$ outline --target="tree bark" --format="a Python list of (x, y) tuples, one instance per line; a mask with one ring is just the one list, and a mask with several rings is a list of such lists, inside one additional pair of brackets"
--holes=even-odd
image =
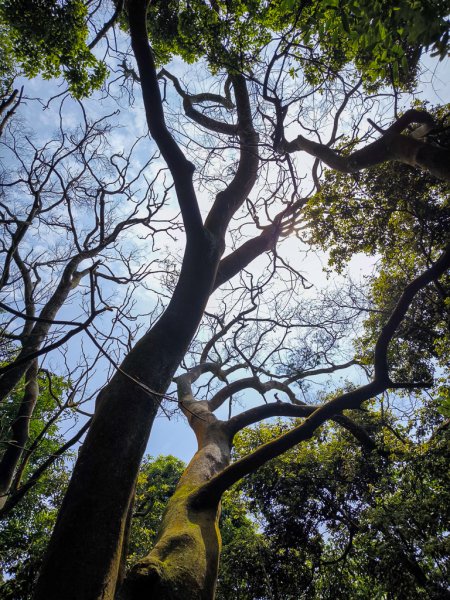
[(221, 545), (221, 541), (218, 523), (220, 512), (220, 501), (204, 506), (199, 505), (193, 506), (192, 501), (200, 487), (212, 477), (223, 470), (230, 462), (231, 439), (224, 422), (219, 421), (207, 410), (201, 411), (203, 403), (191, 402), (192, 414), (190, 421), (196, 433), (199, 444), (199, 449), (187, 467), (173, 496), (170, 500), (163, 518), (159, 534), (155, 545), (151, 552), (132, 569), (117, 596), (117, 600), (136, 600), (142, 598), (154, 598), (160, 600), (209, 600), (214, 599)]
[[(86, 600), (109, 599), (114, 597), (127, 515), (136, 478), (154, 418), (159, 407), (161, 396), (166, 390), (196, 331), (212, 288), (223, 245), (209, 235), (200, 232), (194, 242), (188, 242), (179, 281), (171, 301), (159, 321), (136, 345), (121, 365), (121, 369), (99, 395), (94, 419), (82, 448), (52, 536), (37, 586), (36, 600)], [(151, 394), (132, 382), (123, 373), (128, 374), (155, 392)]]
[(13, 438), (8, 441), (7, 445), (0, 462), (0, 510), (5, 506), (17, 466), (22, 456), (29, 437), (29, 425), (39, 394), (39, 389), (37, 380), (38, 370), (38, 361), (34, 360), (26, 373), (24, 394), (16, 417), (12, 424), (10, 434)]
[(440, 147), (411, 135), (406, 135), (402, 133), (407, 126), (413, 123), (426, 124), (430, 129), (433, 125), (433, 118), (426, 112), (412, 109), (407, 112), (385, 131), (380, 138), (364, 147), (346, 156), (341, 155), (326, 145), (308, 139), (300, 135), (294, 140), (280, 144), (280, 150), (290, 153), (298, 151), (304, 151), (322, 161), (329, 167), (339, 172), (346, 173), (356, 173), (361, 170), (375, 166), (388, 161), (396, 161), (427, 171), (437, 178), (448, 181), (450, 180), (450, 153), (448, 149)]
[[(225, 247), (224, 239), (229, 221), (244, 202), (256, 181), (259, 163), (257, 142), (258, 138), (252, 124), (252, 116), (245, 79), (237, 74), (233, 79), (239, 128), (240, 158), (236, 174), (226, 188), (218, 193), (204, 225), (192, 181), (194, 167), (183, 154), (166, 126), (158, 81), (146, 28), (147, 0), (128, 0), (128, 12), (132, 47), (137, 62), (149, 130), (167, 164), (172, 175), (186, 233), (186, 248), (179, 280), (169, 305), (157, 323), (136, 345), (123, 362), (120, 369), (99, 396), (95, 415), (77, 462), (55, 526), (37, 586), (36, 600), (91, 600), (110, 599), (114, 596), (119, 569), (127, 514), (140, 463), (159, 404), (199, 325), (208, 299), (214, 288), (220, 259)], [(132, 383), (130, 377), (144, 385)]]

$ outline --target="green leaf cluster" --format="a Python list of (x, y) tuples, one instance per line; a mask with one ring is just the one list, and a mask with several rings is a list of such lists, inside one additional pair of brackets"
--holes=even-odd
[(342, 63), (353, 62), (368, 82), (374, 84), (378, 81), (387, 81), (400, 86), (411, 83), (414, 79), (418, 60), (423, 49), (432, 48), (442, 59), (447, 55), (449, 32), (448, 7), (444, 0), (399, 0), (393, 3), (386, 0), (324, 0), (308, 3), (304, 9), (304, 3), (286, 0), (285, 4), (291, 6), (294, 14), (299, 15), (298, 26), (304, 33), (302, 38), (307, 44), (316, 39), (326, 57), (340, 55)]
[(279, 20), (280, 2), (261, 2), (257, 0), (232, 0), (225, 2), (218, 1), (211, 3), (201, 0), (187, 1), (169, 0), (159, 0), (150, 4), (148, 15), (148, 25), (149, 37), (158, 62), (162, 64), (167, 63), (174, 55), (181, 56), (188, 64), (205, 57), (213, 73), (224, 68), (231, 72), (240, 70), (253, 63), (258, 57), (260, 51), (271, 39), (270, 27)]
[[(450, 442), (448, 427), (435, 430), (435, 434), (425, 441), (414, 438), (418, 431), (428, 429), (431, 420), (439, 419), (437, 412), (428, 406), (426, 423), (419, 411), (408, 424), (402, 423), (391, 414), (373, 412), (362, 415), (359, 420), (385, 453), (369, 452), (360, 447), (347, 432), (328, 426), (317, 433), (315, 437), (269, 463), (248, 477), (239, 487), (246, 498), (251, 514), (258, 522), (270, 560), (263, 594), (244, 597), (296, 599), (302, 597), (319, 600), (337, 598), (377, 599), (444, 598), (448, 573), (447, 560), (449, 549), (447, 533), (449, 516), (450, 484), (448, 465)], [(289, 426), (285, 422), (262, 424), (241, 434), (236, 447), (237, 457), (243, 456), (262, 443), (277, 436)], [(245, 577), (236, 563), (234, 577)]]
[[(221, 69), (242, 71), (252, 67), (258, 60), (262, 51), (274, 37), (282, 40), (280, 51), (289, 48), (292, 57), (296, 57), (310, 83), (319, 82), (324, 70), (330, 78), (346, 64), (353, 63), (370, 87), (386, 81), (401, 87), (413, 83), (416, 75), (417, 64), (423, 49), (432, 48), (442, 58), (447, 54), (449, 31), (448, 10), (445, 0), (400, 0), (393, 4), (387, 0), (354, 0), (344, 2), (340, 0), (277, 0), (269, 2), (254, 0), (240, 0), (214, 1), (158, 0), (150, 4), (148, 16), (149, 37), (159, 64), (167, 63), (174, 55), (180, 56), (189, 64), (204, 57), (213, 73)], [(305, 54), (305, 45), (310, 49)]]
[(147, 456), (143, 460), (137, 481), (135, 500), (129, 540), (127, 561), (130, 566), (150, 550), (156, 538), (161, 519), (168, 501), (175, 491), (176, 487), (185, 467), (182, 461), (172, 455), (155, 457)]
[(4, 0), (0, 6), (0, 56), (3, 60), (0, 69), (0, 78), (7, 84), (16, 71), (28, 77), (33, 77), (40, 74), (46, 79), (62, 76), (67, 82), (71, 93), (76, 97), (83, 97), (100, 87), (106, 76), (107, 70), (105, 64), (92, 53), (87, 45), (88, 29), (87, 25), (88, 11), (87, 4), (81, 0)]

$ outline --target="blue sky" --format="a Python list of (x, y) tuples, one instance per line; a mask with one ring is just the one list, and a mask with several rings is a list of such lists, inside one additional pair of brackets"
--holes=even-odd
[[(87, 114), (92, 118), (119, 111), (110, 121), (116, 126), (108, 138), (112, 151), (120, 152), (133, 144), (147, 129), (141, 99), (137, 90), (135, 103), (130, 107), (125, 96), (117, 102), (98, 94), (84, 103)], [(46, 140), (57, 130), (59, 101), (54, 99), (45, 109), (37, 97), (45, 101), (62, 90), (58, 83), (36, 79), (25, 82), (25, 94), (28, 99), (22, 105), (18, 115), (25, 127), (33, 132), (36, 140)], [(169, 420), (161, 413), (154, 424), (147, 451), (153, 455), (164, 454), (173, 454), (187, 461), (196, 449), (195, 437), (181, 415), (175, 415)], [(424, 83), (417, 95), (434, 103), (450, 102), (450, 89), (448, 77), (448, 61), (439, 64), (430, 57), (424, 61), (427, 70), (422, 77)], [(323, 269), (327, 259), (324, 255), (310, 254), (301, 258), (301, 269), (317, 290), (329, 284)], [(75, 101), (66, 99), (63, 110), (63, 118), (66, 128), (76, 128), (82, 112)], [(136, 173), (155, 149), (152, 140), (144, 139), (137, 149), (131, 170)], [(352, 278), (358, 279), (372, 269), (375, 260), (359, 256), (353, 259), (349, 267)], [(136, 312), (147, 313), (154, 308), (156, 295), (143, 288), (136, 294), (137, 304)], [(190, 82), (193, 69), (178, 60), (169, 66), (169, 70)], [(299, 252), (298, 239), (283, 241), (283, 251), (286, 256), (298, 261)], [(81, 312), (80, 306), (75, 303), (64, 307), (58, 316), (62, 319), (78, 317)], [(91, 382), (93, 389), (103, 383), (109, 365), (104, 361)], [(183, 235), (179, 233), (177, 242), (169, 239), (165, 242), (173, 253), (181, 252), (183, 245)], [(75, 361), (82, 341), (78, 338), (69, 348), (68, 359)], [(35, 239), (28, 242), (46, 252), (46, 245), (50, 243), (54, 246), (57, 240)], [(173, 194), (163, 216), (170, 218), (178, 212)], [(47, 359), (48, 365), (58, 372), (60, 356), (56, 355)], [(260, 403), (260, 398), (250, 393), (245, 395), (246, 405)], [(134, 240), (145, 257), (149, 250), (145, 240)], [(146, 174), (150, 179), (162, 163), (156, 160)], [(168, 99), (179, 106), (179, 99), (168, 86)], [(200, 194), (200, 203), (206, 207), (209, 199), (205, 191)], [(94, 349), (88, 340), (82, 340), (87, 353), (93, 353)], [(253, 267), (257, 270), (263, 268), (264, 262), (264, 257)], [(159, 247), (159, 256), (163, 255), (166, 250), (163, 241)], [(153, 279), (151, 286), (159, 291), (160, 287), (157, 279)], [(108, 320), (104, 319), (103, 329), (107, 331)], [(145, 317), (141, 318), (142, 325), (146, 325)], [(8, 161), (7, 155), (3, 153), (4, 160)], [(405, 105), (412, 99), (406, 98)], [(91, 409), (88, 405), (85, 410)]]

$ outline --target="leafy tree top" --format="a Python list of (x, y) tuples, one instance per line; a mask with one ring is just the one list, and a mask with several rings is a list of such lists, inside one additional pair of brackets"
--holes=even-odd
[(148, 30), (153, 49), (160, 65), (166, 63), (176, 54), (189, 63), (204, 57), (213, 72), (222, 69), (241, 71), (253, 65), (274, 36), (281, 41), (281, 48), (302, 61), (310, 59), (311, 64), (306, 73), (312, 81), (317, 75), (317, 69), (312, 66), (317, 59), (328, 64), (330, 75), (349, 63), (354, 63), (368, 85), (384, 80), (399, 85), (410, 84), (414, 79), (418, 59), (424, 48), (431, 48), (442, 58), (446, 55), (449, 31), (446, 2), (438, 1), (425, 2), (402, 0), (393, 4), (384, 0), (373, 2), (358, 0), (343, 3), (338, 0), (279, 0), (268, 2), (249, 0), (208, 1), (203, 0), (185, 1), (171, 0), (167, 2), (159, 0), (150, 3), (148, 14)]
[(16, 68), (29, 78), (41, 74), (45, 79), (61, 76), (67, 81), (71, 93), (77, 97), (87, 96), (102, 83), (106, 75), (106, 65), (95, 57), (88, 45), (88, 5), (82, 0), (5, 0), (0, 7), (0, 41), (2, 64), (0, 75), (4, 85), (8, 84)]

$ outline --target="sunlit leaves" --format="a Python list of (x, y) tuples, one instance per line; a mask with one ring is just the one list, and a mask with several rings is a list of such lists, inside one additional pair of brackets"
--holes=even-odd
[(429, 0), (425, 2), (401, 0), (394, 5), (386, 0), (353, 0), (349, 3), (338, 0), (284, 0), (273, 2), (263, 2), (247, 0), (215, 1), (196, 0), (192, 2), (169, 0), (152, 2), (149, 9), (148, 24), (150, 39), (158, 61), (165, 64), (174, 55), (179, 55), (189, 63), (204, 57), (213, 71), (223, 68), (229, 70), (250, 68), (272, 37), (282, 36), (292, 56), (297, 56), (302, 63), (306, 46), (314, 51), (316, 60), (303, 65), (307, 77), (313, 82), (317, 76), (317, 59), (334, 73), (348, 63), (354, 63), (369, 87), (384, 81), (400, 86), (409, 85), (415, 80), (417, 63), (423, 49), (431, 47), (441, 58), (447, 54), (449, 25), (445, 3), (441, 0)]
[[(378, 335), (406, 285), (427, 268), (440, 254), (449, 241), (450, 222), (449, 187), (447, 183), (436, 180), (432, 176), (399, 163), (388, 163), (353, 176), (327, 171), (321, 191), (309, 203), (306, 209), (311, 242), (329, 253), (329, 264), (341, 271), (355, 254), (362, 253), (379, 258), (377, 276), (371, 281), (370, 308), (365, 325), (365, 331), (357, 346), (358, 353), (371, 363), (371, 353)], [(392, 375), (399, 381), (428, 382), (437, 365), (444, 367), (448, 365), (449, 309), (450, 282), (447, 275), (438, 283), (425, 289), (416, 296), (389, 349), (389, 362)], [(436, 129), (430, 133), (430, 142), (442, 145), (448, 144), (448, 107), (444, 106), (435, 111)]]
[(97, 59), (87, 46), (88, 31), (87, 22), (88, 8), (82, 0), (66, 0), (62, 3), (55, 0), (5, 0), (0, 7), (0, 34), (9, 44), (1, 46), (7, 62), (2, 65), (2, 75), (5, 79), (14, 67), (28, 77), (33, 77), (40, 74), (45, 78), (63, 76), (67, 82), (70, 90), (76, 97), (86, 96), (101, 85), (106, 75), (106, 67), (103, 62)]

